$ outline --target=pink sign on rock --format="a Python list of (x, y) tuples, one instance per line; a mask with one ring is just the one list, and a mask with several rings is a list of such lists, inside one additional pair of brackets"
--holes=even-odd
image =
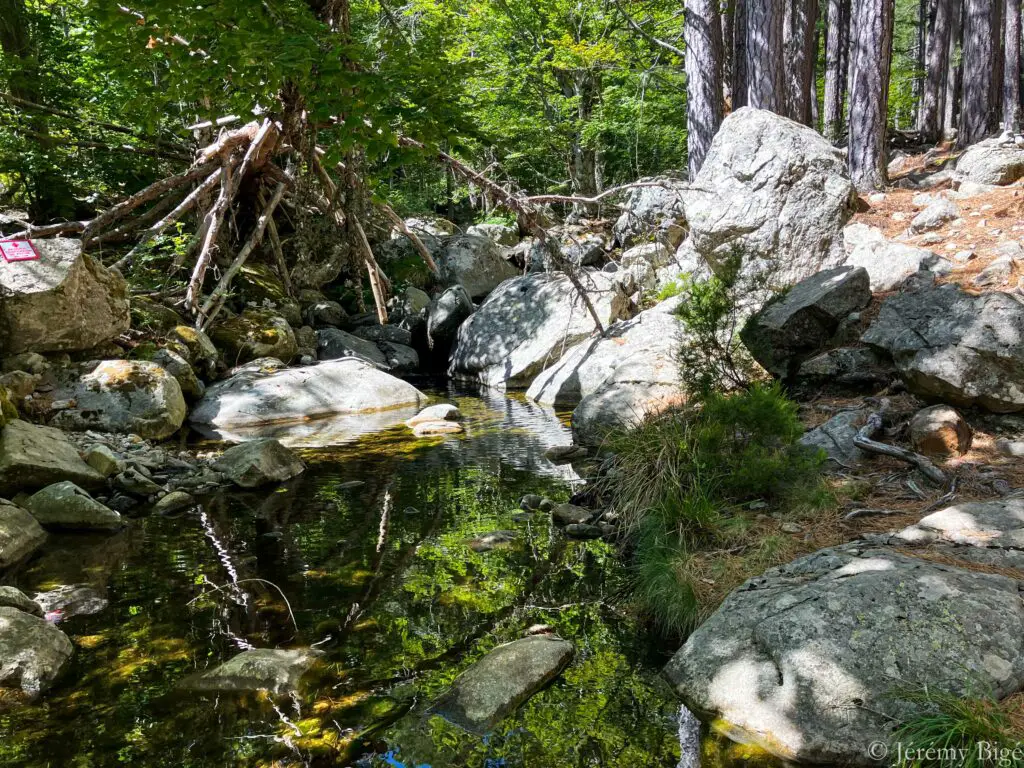
[(7, 240), (5, 241), (0, 241), (0, 254), (6, 262), (30, 261), (39, 259), (39, 254), (30, 240)]

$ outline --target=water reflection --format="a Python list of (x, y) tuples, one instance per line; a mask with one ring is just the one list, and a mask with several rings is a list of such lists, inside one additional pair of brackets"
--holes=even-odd
[[(404, 427), (306, 453), (308, 473), (269, 492), (232, 492), (204, 499), (200, 510), (175, 518), (147, 517), (116, 537), (55, 537), (48, 551), (13, 576), (14, 583), (31, 593), (70, 584), (91, 584), (110, 601), (101, 613), (70, 618), (62, 624), (77, 648), (66, 678), (37, 705), (0, 710), (0, 764), (13, 765), (267, 766), (272, 765), (545, 766), (674, 766), (678, 758), (675, 699), (657, 674), (662, 661), (620, 601), (628, 577), (605, 542), (567, 542), (542, 513), (523, 515), (517, 500), (528, 492), (565, 500), (578, 477), (542, 456), (547, 447), (569, 443), (569, 432), (554, 414), (524, 401), (489, 392), (477, 398), (460, 389), (435, 393), (457, 403), (467, 419), (466, 435), (416, 441)], [(424, 712), (460, 672), (497, 644), (516, 638), (540, 622), (576, 644), (576, 659), (561, 676), (482, 740)], [(264, 695), (208, 696), (179, 692), (178, 683), (192, 673), (213, 667), (247, 647), (310, 647), (325, 651), (325, 662), (295, 696), (271, 700)], [(467, 543), (498, 530), (508, 540), (488, 551), (476, 551)]]

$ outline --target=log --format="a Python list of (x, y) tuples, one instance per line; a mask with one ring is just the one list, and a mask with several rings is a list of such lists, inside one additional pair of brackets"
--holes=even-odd
[(382, 209), (385, 214), (399, 230), (404, 235), (408, 238), (429, 268), (436, 276), (440, 276), (440, 271), (437, 265), (434, 261), (429, 251), (419, 237), (411, 230), (407, 227), (405, 223), (394, 211), (390, 206), (383, 204)]
[(380, 269), (375, 259), (364, 231), (357, 219), (353, 218), (352, 223), (361, 247), (364, 253), (364, 262), (367, 270), (376, 308), (378, 318), (380, 325), (387, 325), (388, 317), (386, 306), (386, 298), (380, 277)]
[[(206, 272), (212, 258), (212, 251), (233, 193), (232, 176), (230, 166), (225, 165), (221, 180), (220, 193), (215, 203), (205, 216), (202, 231), (202, 245), (186, 290), (185, 303), (186, 310), (195, 315)], [(200, 327), (198, 321), (196, 327)]]

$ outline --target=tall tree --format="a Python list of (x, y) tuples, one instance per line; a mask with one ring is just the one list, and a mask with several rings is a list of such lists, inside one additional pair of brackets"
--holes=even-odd
[(814, 84), (814, 68), (817, 52), (816, 41), (816, 30), (818, 11), (818, 0), (789, 0), (786, 5), (786, 11), (784, 21), (786, 102), (788, 117), (810, 126), (812, 119), (812, 103)]
[(713, 138), (722, 120), (722, 100), (721, 77), (722, 56), (721, 23), (719, 13), (718, 0), (687, 0), (685, 10), (685, 40), (686, 44), (688, 163), (690, 178), (694, 178), (702, 165)]
[(952, 0), (936, 0), (934, 11), (930, 21), (930, 29), (928, 37), (924, 71), (925, 75), (920, 114), (920, 129), (924, 140), (931, 142), (938, 140), (941, 131), (947, 72), (949, 64), (950, 34), (952, 23)]
[(1021, 31), (1021, 9), (1020, 0), (1005, 0), (1004, 17), (1004, 56), (1002, 118), (1004, 130), (1016, 132), (1020, 129), (1021, 109), (1020, 93)]
[(859, 191), (868, 191), (882, 188), (887, 181), (885, 144), (887, 117), (889, 78), (891, 62), (894, 0), (854, 0), (852, 5), (851, 76), (848, 162), (852, 180)]
[(747, 8), (748, 0), (733, 0), (733, 38), (732, 61), (732, 106), (734, 110), (747, 105), (748, 88), (747, 73)]
[(993, 105), (993, 76), (996, 66), (996, 59), (994, 29), (997, 17), (994, 0), (965, 0), (963, 24), (963, 83), (970, 86), (963, 88), (958, 139), (958, 145), (964, 147), (977, 142), (989, 132), (992, 126)]
[(958, 124), (962, 76), (962, 25), (963, 7), (962, 0), (951, 0), (949, 49), (948, 48), (946, 81), (942, 120), (943, 138), (950, 138)]
[(849, 45), (850, 11), (850, 0), (828, 0), (826, 44), (824, 111), (823, 130), (825, 137), (835, 144), (841, 139), (844, 121), (844, 109), (846, 93), (847, 76), (844, 65), (847, 59), (846, 53)]
[(783, 25), (784, 21), (783, 0), (746, 0), (746, 35), (747, 105), (783, 114), (785, 110), (783, 64)]

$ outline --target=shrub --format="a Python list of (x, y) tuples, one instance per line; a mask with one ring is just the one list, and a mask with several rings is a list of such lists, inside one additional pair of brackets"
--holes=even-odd
[[(776, 385), (753, 384), (749, 389), (727, 394), (708, 392), (684, 408), (654, 416), (634, 430), (613, 438), (611, 446), (617, 460), (605, 483), (613, 504), (634, 542), (638, 601), (661, 625), (673, 631), (687, 632), (703, 617), (724, 586), (731, 588), (754, 572), (787, 559), (794, 551), (771, 530), (759, 530), (755, 511), (747, 508), (750, 501), (764, 500), (782, 514), (798, 516), (830, 501), (819, 473), (821, 457), (797, 443), (804, 430), (791, 403)], [(701, 587), (704, 552), (745, 553), (746, 560), (730, 559), (713, 592)]]

